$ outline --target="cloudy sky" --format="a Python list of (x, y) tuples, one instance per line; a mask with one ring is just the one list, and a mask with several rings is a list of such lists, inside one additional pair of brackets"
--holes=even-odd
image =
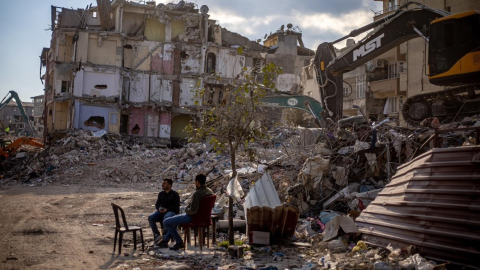
[[(199, 6), (207, 5), (212, 19), (218, 20), (219, 24), (231, 31), (236, 32), (253, 40), (257, 40), (289, 23), (302, 30), (305, 46), (314, 49), (322, 42), (334, 40), (372, 21), (374, 11), (382, 9), (381, 2), (370, 0), (245, 0), (191, 0)], [(40, 67), (39, 56), (43, 47), (49, 47), (51, 31), (44, 31), (49, 28), (50, 20), (50, 5), (69, 8), (84, 8), (90, 4), (96, 5), (96, 0), (15, 0), (4, 2), (0, 11), (0, 21), (2, 48), (0, 52), (0, 100), (11, 90), (17, 91), (23, 101), (31, 101), (30, 97), (41, 94), (44, 88), (40, 80)], [(157, 4), (162, 3), (179, 2), (168, 0), (156, 0)], [(345, 44), (338, 44), (337, 47), (341, 47)]]

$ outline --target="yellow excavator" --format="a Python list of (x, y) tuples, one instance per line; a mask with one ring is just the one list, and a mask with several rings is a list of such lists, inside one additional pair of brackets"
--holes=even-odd
[[(413, 38), (422, 37), (428, 42), (428, 73), (430, 84), (448, 87), (443, 91), (418, 95), (408, 98), (403, 105), (402, 113), (407, 122), (414, 125), (429, 117), (437, 117), (441, 120), (457, 115), (480, 114), (480, 96), (478, 92), (480, 88), (480, 13), (474, 10), (457, 14), (451, 14), (443, 10), (432, 8), (416, 2), (408, 2), (400, 7), (392, 14), (358, 29), (354, 30), (348, 35), (334, 41), (320, 44), (317, 49), (314, 62), (317, 70), (317, 77), (320, 88), (321, 103), (326, 113), (325, 117), (335, 120), (342, 119), (343, 95), (343, 73), (350, 71)], [(356, 36), (371, 29), (374, 29), (366, 37), (337, 56), (333, 45), (345, 39)]]

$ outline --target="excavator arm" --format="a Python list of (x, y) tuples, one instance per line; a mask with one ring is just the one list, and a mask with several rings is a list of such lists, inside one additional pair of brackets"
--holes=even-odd
[[(343, 102), (343, 73), (347, 72), (352, 70), (397, 46), (409, 40), (423, 35), (419, 29), (424, 29), (429, 26), (433, 20), (449, 15), (449, 13), (442, 10), (430, 8), (416, 2), (408, 2), (400, 7), (395, 13), (374, 22), (359, 29), (353, 31), (348, 35), (332, 42), (326, 42), (319, 45), (316, 52), (314, 63), (316, 67), (321, 99), (322, 104), (328, 114), (328, 116), (334, 120), (338, 120), (342, 119)], [(364, 38), (356, 44), (337, 56), (333, 45), (349, 37), (353, 37), (374, 28), (376, 28)], [(411, 5), (417, 5), (412, 9), (406, 9)]]
[(1, 110), (6, 106), (7, 106), (9, 102), (13, 99), (15, 99), (17, 105), (24, 121), (32, 134), (34, 133), (34, 130), (26, 114), (20, 99), (18, 95), (15, 91), (9, 91), (9, 92), (0, 103), (0, 110)]
[(275, 96), (269, 96), (261, 98), (262, 105), (266, 107), (271, 107), (290, 108), (302, 110), (310, 113), (314, 116), (316, 120), (320, 120), (323, 109), (320, 103), (316, 100), (310, 97), (301, 95), (277, 95)]
[(20, 137), (11, 143), (0, 149), (0, 156), (3, 156), (7, 158), (14, 155), (18, 150), (21, 146), (25, 145), (36, 146), (34, 147), (44, 148), (44, 145), (42, 141), (38, 139), (26, 137)]

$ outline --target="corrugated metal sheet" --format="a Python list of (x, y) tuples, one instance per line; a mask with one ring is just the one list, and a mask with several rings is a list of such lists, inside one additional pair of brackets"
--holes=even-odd
[(247, 228), (248, 232), (253, 231), (259, 231), (270, 232), (270, 242), (273, 244), (277, 244), (290, 242), (295, 232), (295, 229), (298, 222), (299, 212), (297, 208), (286, 206), (279, 206), (273, 209), (269, 207), (259, 207), (258, 206), (247, 209)]
[(267, 206), (271, 208), (274, 208), (282, 205), (272, 180), (269, 174), (265, 173), (261, 178), (261, 179), (257, 181), (252, 189), (251, 188), (245, 199), (244, 208), (247, 209), (254, 206), (261, 206), (259, 207)]
[(395, 246), (402, 247), (409, 245), (416, 245), (419, 249), (421, 256), (440, 261), (450, 261), (471, 266), (480, 266), (480, 147), (459, 147), (457, 148), (434, 149), (401, 166), (391, 182), (380, 192), (378, 196), (362, 213), (356, 220), (356, 222), (366, 241), (384, 247), (390, 243)]

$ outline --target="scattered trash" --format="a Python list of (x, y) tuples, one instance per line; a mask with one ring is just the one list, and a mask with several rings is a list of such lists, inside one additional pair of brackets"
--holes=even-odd
[(350, 217), (342, 216), (337, 216), (332, 219), (326, 225), (323, 241), (327, 242), (328, 241), (333, 239), (341, 234), (355, 234), (360, 233), (354, 222)]

